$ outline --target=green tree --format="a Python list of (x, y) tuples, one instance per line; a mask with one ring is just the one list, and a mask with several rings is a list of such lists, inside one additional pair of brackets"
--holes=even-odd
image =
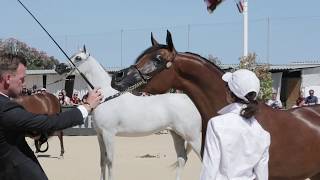
[(258, 56), (254, 53), (251, 54), (251, 53), (247, 55), (249, 56), (244, 57), (244, 56), (240, 58), (240, 63), (239, 68), (244, 69), (248, 69), (254, 72), (260, 80), (260, 88), (259, 99), (264, 101), (271, 98), (272, 94), (272, 79), (271, 74), (269, 71), (269, 65), (267, 64), (257, 64), (256, 62), (256, 58)]
[(25, 43), (13, 38), (8, 38), (10, 39), (2, 40), (0, 38), (0, 51), (11, 54), (19, 53), (24, 55), (26, 57), (27, 63), (27, 69), (33, 70), (48, 69), (53, 69), (55, 65), (59, 64), (58, 60), (52, 56), (49, 57), (44, 51), (40, 51), (35, 48), (31, 47), (30, 47)]

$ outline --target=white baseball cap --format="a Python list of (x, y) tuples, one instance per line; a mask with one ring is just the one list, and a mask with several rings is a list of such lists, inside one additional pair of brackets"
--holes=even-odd
[[(249, 100), (245, 97), (248, 93), (252, 92), (256, 92), (257, 96), (260, 90), (260, 82), (258, 78), (255, 74), (255, 73), (249, 70), (245, 69), (240, 69), (232, 73), (228, 72), (223, 75), (222, 78), (224, 81), (228, 83), (229, 88), (237, 97), (246, 101), (248, 101)], [(256, 95), (255, 99), (257, 97)]]

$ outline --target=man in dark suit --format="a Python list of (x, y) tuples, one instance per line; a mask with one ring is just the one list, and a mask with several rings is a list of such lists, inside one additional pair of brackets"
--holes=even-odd
[(27, 112), (23, 107), (10, 100), (10, 98), (15, 98), (21, 94), (24, 83), (26, 68), (26, 61), (23, 55), (6, 53), (0, 49), (0, 180), (48, 180), (37, 159), (25, 140), (25, 134), (28, 132), (44, 132), (63, 129), (77, 125), (83, 124), (83, 121), (88, 115), (100, 102), (103, 97), (100, 91), (96, 89), (90, 92), (87, 100), (87, 104), (80, 105), (72, 110), (58, 114), (54, 116), (38, 115)]

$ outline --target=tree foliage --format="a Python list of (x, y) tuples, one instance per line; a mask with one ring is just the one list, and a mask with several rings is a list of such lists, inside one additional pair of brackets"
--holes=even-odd
[(222, 64), (220, 59), (217, 57), (215, 57), (211, 54), (208, 55), (208, 60), (215, 64), (219, 66), (220, 65)]
[(244, 56), (240, 58), (240, 63), (239, 68), (244, 69), (248, 69), (254, 72), (260, 80), (260, 90), (259, 99), (264, 100), (270, 99), (272, 95), (272, 79), (271, 74), (269, 71), (269, 65), (267, 64), (257, 64), (256, 59), (257, 55), (254, 53), (251, 54), (251, 53), (247, 55), (249, 56), (244, 57)]
[(54, 69), (55, 65), (59, 64), (58, 60), (52, 56), (48, 56), (44, 51), (40, 51), (35, 48), (31, 47), (30, 47), (25, 43), (13, 38), (8, 38), (10, 39), (2, 40), (0, 38), (0, 51), (4, 51), (9, 54), (11, 54), (20, 53), (24, 55), (27, 61), (27, 69), (33, 70), (50, 69)]

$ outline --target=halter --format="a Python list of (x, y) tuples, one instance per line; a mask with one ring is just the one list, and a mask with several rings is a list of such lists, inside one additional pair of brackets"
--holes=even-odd
[(141, 72), (141, 71), (136, 65), (132, 65), (131, 68), (133, 68), (137, 70), (141, 79), (143, 80), (138, 83), (143, 82), (144, 84), (148, 83), (149, 80), (152, 79), (153, 75), (157, 74), (161, 72), (165, 69), (169, 69), (172, 66), (177, 54), (179, 53), (174, 53), (174, 54), (171, 60), (167, 61), (166, 61), (159, 55), (156, 56), (156, 59), (158, 59), (160, 63), (154, 66), (156, 67), (154, 71), (146, 73)]

